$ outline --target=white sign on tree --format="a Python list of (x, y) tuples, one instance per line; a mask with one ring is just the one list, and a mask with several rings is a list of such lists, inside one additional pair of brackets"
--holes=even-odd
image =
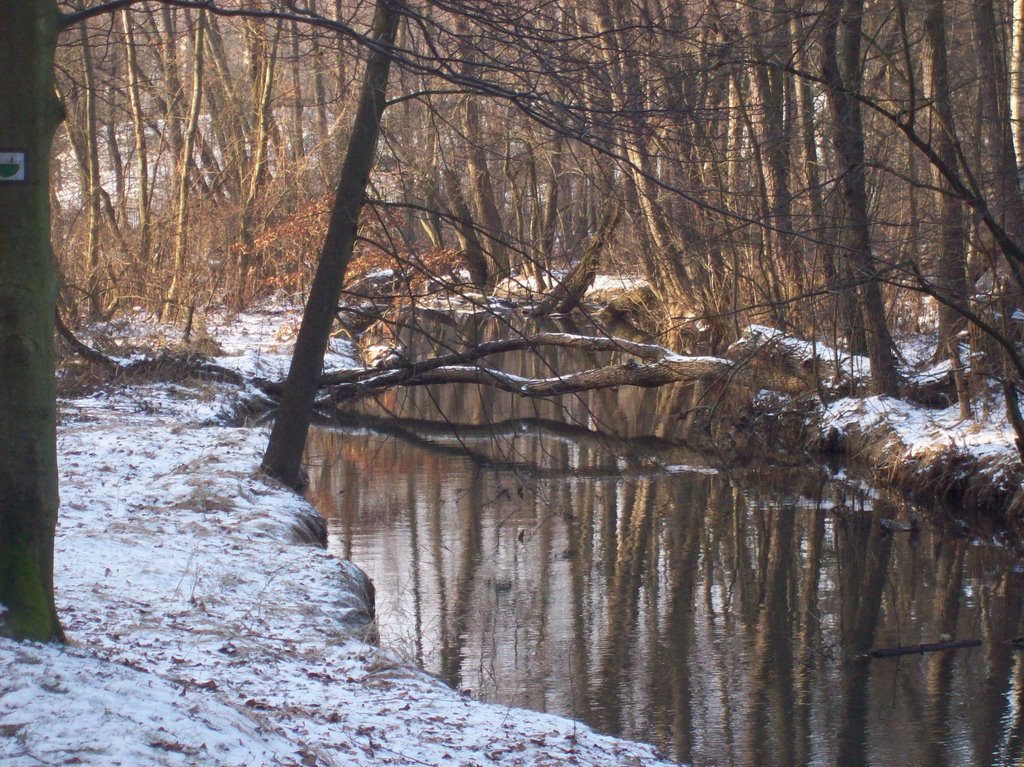
[(0, 150), (0, 183), (11, 182), (24, 182), (26, 179), (26, 153), (23, 151), (12, 151)]

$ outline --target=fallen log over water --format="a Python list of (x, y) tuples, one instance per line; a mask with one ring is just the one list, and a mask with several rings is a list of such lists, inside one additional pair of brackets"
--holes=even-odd
[[(400, 348), (383, 356), (382, 364), (325, 373), (318, 382), (325, 393), (317, 405), (341, 404), (398, 387), (453, 383), (477, 383), (528, 397), (548, 397), (622, 386), (651, 388), (678, 382), (699, 381), (741, 385), (755, 390), (766, 389), (795, 394), (809, 391), (807, 379), (771, 361), (751, 355), (751, 344), (741, 345), (726, 357), (680, 355), (659, 345), (606, 336), (589, 336), (556, 332), (541, 332), (479, 344), (423, 360), (411, 360)], [(193, 354), (167, 354), (141, 360), (123, 361), (103, 354), (81, 343), (61, 322), (62, 333), (75, 351), (91, 362), (106, 368), (115, 376), (174, 375), (178, 377), (192, 376), (241, 384), (250, 383), (272, 398), (279, 397), (285, 383), (248, 377)], [(539, 349), (543, 347), (563, 347), (585, 352), (616, 353), (626, 358), (624, 362), (540, 378), (526, 378), (478, 364), (485, 358), (502, 353)]]
[[(340, 371), (325, 375), (320, 384), (329, 390), (329, 397), (336, 403), (350, 401), (398, 386), (417, 386), (451, 383), (473, 383), (490, 386), (527, 397), (546, 397), (620, 386), (655, 387), (681, 381), (718, 380), (758, 387), (760, 379), (757, 368), (727, 358), (679, 355), (664, 347), (616, 338), (587, 336), (548, 332), (484, 343), (459, 351), (420, 361), (409, 360), (398, 349), (379, 367)], [(623, 363), (542, 378), (526, 378), (475, 364), (484, 357), (507, 352), (534, 349), (546, 346), (570, 348), (592, 352), (619, 352), (631, 357)], [(773, 383), (788, 391), (805, 391), (806, 385), (797, 378), (773, 376)]]

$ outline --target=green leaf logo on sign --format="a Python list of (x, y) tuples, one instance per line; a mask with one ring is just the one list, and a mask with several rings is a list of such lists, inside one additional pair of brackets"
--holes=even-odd
[(25, 152), (11, 151), (0, 151), (0, 184), (7, 182), (24, 182), (26, 178), (26, 165)]

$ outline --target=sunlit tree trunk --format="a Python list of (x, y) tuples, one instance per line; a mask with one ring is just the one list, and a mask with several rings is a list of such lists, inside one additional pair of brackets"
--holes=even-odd
[(1024, 0), (1013, 0), (1011, 22), (1012, 46), (1010, 68), (1010, 92), (1011, 124), (1018, 163), (1024, 160), (1024, 132), (1022, 124), (1024, 117)]
[(294, 166), (293, 170), (298, 181), (301, 161), (305, 153), (304, 142), (304, 102), (300, 68), (301, 57), (299, 27), (297, 21), (292, 20), (290, 27), (291, 43), (290, 49), (291, 59), (290, 64), (292, 112), (289, 143), (290, 153), (290, 158)]
[(543, 215), (539, 219), (539, 234), (536, 260), (533, 271), (537, 291), (546, 288), (546, 276), (550, 271), (555, 251), (555, 240), (559, 223), (560, 204), (559, 199), (562, 170), (562, 143), (557, 137), (551, 150), (550, 161), (551, 172), (548, 177), (547, 192), (544, 202)]
[(88, 298), (90, 319), (98, 319), (101, 314), (100, 283), (100, 237), (101, 215), (99, 147), (97, 131), (96, 96), (96, 80), (92, 52), (87, 25), (83, 23), (78, 26), (85, 81), (84, 86), (85, 121), (82, 139), (82, 157), (84, 168), (84, 182), (88, 211), (88, 232), (86, 252), (86, 291)]
[(187, 250), (188, 230), (189, 177), (202, 100), (203, 66), (205, 41), (206, 13), (202, 10), (197, 18), (194, 46), (194, 63), (192, 91), (188, 121), (181, 146), (181, 154), (177, 164), (176, 193), (177, 208), (174, 241), (174, 254), (171, 280), (161, 312), (161, 316), (168, 315), (178, 301), (182, 283), (186, 280), (185, 270), (189, 256)]
[[(325, 146), (328, 139), (330, 126), (327, 108), (327, 93), (323, 75), (323, 62), (324, 58), (319, 36), (314, 34), (311, 38), (313, 67), (313, 89), (317, 119), (317, 148), (321, 149)], [(312, 13), (317, 13), (316, 0), (310, 0), (309, 7)]]
[(16, 177), (8, 166), (0, 165), (0, 410), (0, 635), (45, 641), (63, 639), (53, 600), (53, 546), (58, 504), (56, 460), (56, 419), (53, 345), (55, 300), (55, 274), (50, 242), (49, 171), (51, 143), (62, 113), (55, 97), (53, 71), (59, 16), (53, 0), (23, 0), (0, 3), (0, 71), (7, 73), (0, 82), (0, 122), (0, 147), (25, 154), (24, 180), (4, 180)]
[[(926, 0), (925, 33), (930, 51), (931, 99), (937, 125), (932, 133), (936, 150), (943, 163), (950, 167), (957, 167), (957, 140), (951, 100), (947, 55), (944, 0)], [(940, 177), (937, 181), (937, 200), (940, 212), (941, 243), (938, 255), (937, 281), (940, 289), (957, 304), (962, 304), (968, 299), (967, 290), (966, 259), (962, 204), (946, 181)], [(961, 417), (968, 418), (971, 414), (970, 397), (959, 349), (959, 334), (966, 324), (962, 316), (946, 304), (938, 304), (939, 330), (938, 353), (950, 359), (956, 381)]]
[(136, 186), (138, 213), (138, 229), (139, 235), (138, 256), (140, 263), (147, 263), (150, 257), (151, 243), (151, 220), (148, 148), (146, 138), (145, 118), (142, 105), (140, 85), (140, 73), (134, 31), (129, 12), (125, 11), (121, 15), (125, 37), (127, 84), (132, 120), (136, 167)]
[(171, 160), (175, 165), (172, 172), (175, 179), (181, 171), (176, 165), (182, 156), (183, 132), (187, 106), (181, 79), (178, 48), (179, 44), (177, 26), (174, 13), (169, 5), (160, 5), (161, 22), (158, 27), (155, 17), (149, 17), (153, 30), (151, 41), (155, 38), (160, 46), (164, 108), (163, 123), (160, 129), (162, 139), (169, 149)]
[[(253, 149), (250, 156), (250, 166), (242, 208), (241, 225), (241, 239), (245, 246), (239, 254), (235, 305), (238, 310), (244, 308), (248, 294), (254, 236), (257, 223), (257, 212), (256, 207), (264, 180), (267, 176), (269, 138), (273, 124), (272, 97), (277, 61), (278, 44), (281, 30), (279, 25), (275, 28), (271, 42), (266, 40), (265, 29), (259, 29), (253, 55), (259, 60), (252, 64), (257, 70), (254, 87), (256, 123), (255, 133), (252, 137)], [(301, 144), (301, 127), (298, 138)]]
[(474, 215), (465, 199), (460, 180), (456, 171), (449, 164), (443, 172), (449, 207), (456, 220), (455, 225), (456, 235), (473, 284), (482, 288), (488, 284), (488, 276), (491, 272), (490, 266), (477, 233)]
[(488, 262), (487, 282), (490, 287), (509, 275), (510, 266), (508, 254), (504, 242), (505, 234), (501, 215), (496, 202), (493, 179), (490, 172), (486, 149), (483, 144), (484, 138), (479, 106), (475, 97), (466, 97), (462, 107), (462, 127), (465, 133), (467, 145), (466, 169), (474, 207), (484, 235), (483, 250)]
[(219, 183), (225, 187), (223, 191), (232, 199), (239, 199), (244, 195), (248, 139), (252, 132), (246, 107), (248, 89), (240, 86), (244, 80), (235, 73), (230, 63), (219, 21), (214, 17), (209, 20), (207, 36), (211, 67), (216, 76), (207, 91), (206, 97), (211, 117), (211, 132), (215, 137), (220, 150), (222, 171), (222, 178)]
[[(803, 279), (803, 265), (796, 251), (792, 223), (792, 198), (789, 179), (791, 118), (786, 109), (787, 81), (782, 67), (789, 57), (789, 26), (786, 10), (780, 0), (773, 0), (770, 12), (766, 14), (762, 9), (746, 9), (746, 22), (754, 44), (763, 41), (765, 62), (760, 62), (753, 67), (752, 80), (760, 111), (759, 119), (755, 123), (763, 152), (769, 215), (766, 222), (771, 228), (768, 234), (779, 270), (785, 275), (792, 291), (800, 291)], [(767, 17), (767, 29), (762, 25), (762, 17)]]

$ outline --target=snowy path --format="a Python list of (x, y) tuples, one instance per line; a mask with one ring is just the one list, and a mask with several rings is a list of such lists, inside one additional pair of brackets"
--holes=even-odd
[(70, 644), (65, 649), (0, 640), (0, 763), (8, 767), (43, 765), (651, 765), (662, 764), (651, 747), (600, 736), (566, 719), (472, 702), (390, 654), (359, 640), (364, 619), (360, 574), (319, 548), (295, 542), (295, 524), (314, 512), (304, 500), (255, 474), (266, 437), (264, 430), (201, 425), (224, 404), (225, 391), (151, 386), (126, 390), (110, 397), (65, 403), (59, 438), (62, 505), (56, 553), (58, 605)]

